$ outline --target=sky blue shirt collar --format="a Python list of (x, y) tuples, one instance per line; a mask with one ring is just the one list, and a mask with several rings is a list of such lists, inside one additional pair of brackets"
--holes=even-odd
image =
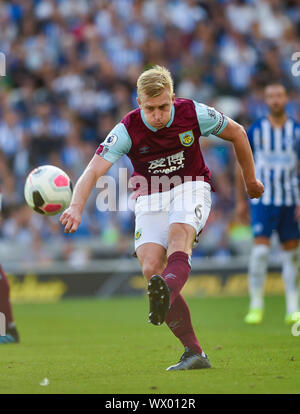
[[(143, 110), (141, 110), (141, 117), (144, 123), (151, 131), (156, 132), (158, 129), (150, 125), (146, 120)], [(171, 116), (170, 120), (166, 125), (167, 128), (169, 128), (173, 122), (175, 114), (175, 109), (174, 105), (172, 105), (171, 112)]]

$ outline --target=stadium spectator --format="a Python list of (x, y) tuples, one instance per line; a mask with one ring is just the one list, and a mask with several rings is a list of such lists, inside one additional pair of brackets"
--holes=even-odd
[[(32, 0), (25, 1), (0, 2), (0, 51), (6, 54), (6, 76), (0, 78), (0, 149), (3, 154), (0, 163), (4, 202), (11, 207), (4, 209), (7, 218), (12, 220), (20, 231), (26, 224), (16, 221), (15, 214), (23, 200), (24, 180), (28, 172), (39, 164), (54, 163), (62, 168), (76, 181), (87, 160), (112, 126), (130, 110), (136, 107), (135, 84), (139, 72), (153, 64), (162, 64), (170, 68), (175, 80), (175, 93), (216, 107), (247, 127), (257, 118), (265, 114), (266, 110), (261, 93), (264, 83), (272, 79), (280, 79), (290, 92), (291, 100), (287, 108), (287, 113), (300, 121), (298, 96), (300, 89), (300, 77), (291, 76), (292, 55), (299, 47), (300, 17), (297, 0), (282, 2), (278, 0), (108, 0)], [(198, 248), (199, 255), (218, 254), (218, 250), (232, 252), (228, 232), (234, 196), (230, 180), (232, 172), (230, 166), (231, 154), (226, 145), (213, 142), (203, 146), (204, 156), (217, 174), (213, 177), (217, 191), (214, 202), (222, 216), (208, 221), (207, 236), (211, 225), (215, 243), (214, 253), (205, 249), (205, 241)], [(86, 230), (102, 240), (118, 240), (130, 232), (131, 213), (112, 214), (111, 219), (104, 221), (97, 210), (95, 201), (97, 196), (96, 191), (90, 199), (89, 214), (98, 223)], [(215, 231), (220, 220), (226, 223), (222, 231)], [(46, 219), (41, 218), (50, 234), (53, 230)], [(48, 239), (48, 233), (43, 231), (38, 243)], [(34, 241), (34, 231), (30, 225), (27, 230)], [(3, 156), (7, 165), (3, 170)], [(6, 237), (2, 228), (0, 235)]]

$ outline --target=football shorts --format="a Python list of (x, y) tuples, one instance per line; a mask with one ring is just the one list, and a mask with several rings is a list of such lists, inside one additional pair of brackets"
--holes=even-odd
[(257, 237), (262, 236), (270, 238), (273, 231), (277, 232), (281, 242), (292, 240), (298, 240), (300, 236), (298, 223), (295, 217), (295, 206), (280, 206), (257, 204), (251, 204), (251, 222), (253, 237)]
[(172, 223), (183, 223), (191, 225), (196, 231), (195, 243), (198, 243), (198, 237), (204, 226), (210, 213), (211, 205), (211, 188), (210, 184), (203, 181), (189, 181), (175, 187), (168, 191), (140, 196), (135, 200), (135, 250), (141, 245), (145, 243), (156, 243), (162, 245), (166, 250), (168, 246), (168, 234), (169, 228)]

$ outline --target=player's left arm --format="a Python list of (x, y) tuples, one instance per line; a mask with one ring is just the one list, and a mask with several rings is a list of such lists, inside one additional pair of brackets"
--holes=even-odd
[(263, 183), (256, 179), (254, 160), (249, 142), (245, 129), (239, 124), (214, 108), (198, 102), (194, 101), (195, 108), (201, 133), (201, 135), (206, 136), (213, 135), (232, 142), (239, 165), (240, 165), (247, 192), (250, 198), (257, 198), (261, 197), (264, 191)]
[(264, 191), (264, 187), (262, 183), (256, 178), (254, 161), (252, 152), (246, 132), (243, 126), (242, 126), (230, 118), (227, 117), (227, 124), (221, 133), (217, 136), (227, 141), (231, 141), (234, 147), (235, 152), (237, 160), (241, 168), (242, 173), (244, 181), (246, 186), (247, 192), (250, 198), (260, 198)]

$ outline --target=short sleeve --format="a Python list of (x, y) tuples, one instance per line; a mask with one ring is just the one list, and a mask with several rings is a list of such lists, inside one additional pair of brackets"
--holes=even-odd
[(215, 109), (204, 104), (193, 101), (194, 103), (198, 121), (202, 136), (218, 135), (224, 130), (228, 123), (227, 118), (220, 112)]
[(96, 153), (108, 161), (114, 164), (122, 156), (126, 154), (130, 151), (132, 143), (131, 139), (125, 126), (123, 123), (120, 123), (115, 126), (107, 136), (105, 140), (100, 144), (96, 151)]

